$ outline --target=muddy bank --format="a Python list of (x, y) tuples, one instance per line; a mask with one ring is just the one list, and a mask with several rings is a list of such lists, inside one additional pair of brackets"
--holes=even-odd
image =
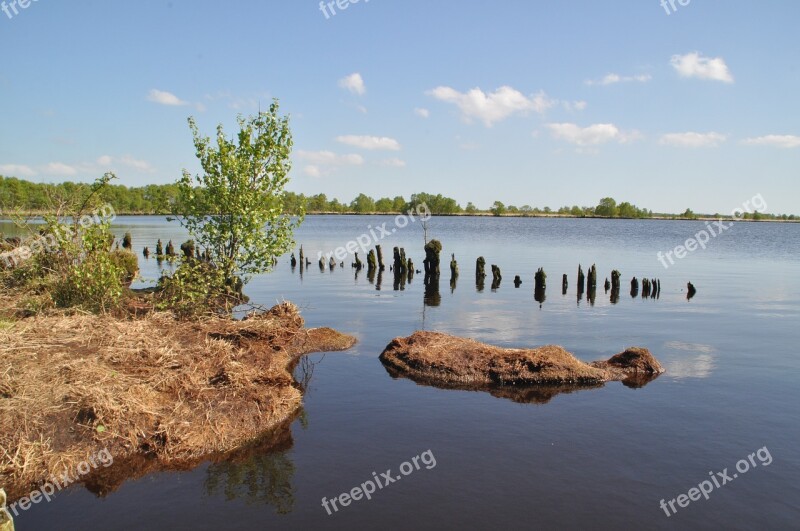
[(394, 339), (381, 354), (380, 359), (392, 377), (405, 377), (421, 384), (445, 388), (487, 391), (496, 396), (520, 402), (546, 403), (558, 394), (599, 387), (610, 381), (621, 381), (629, 387), (641, 387), (665, 371), (647, 349), (633, 347), (606, 360), (589, 363), (580, 361), (562, 347), (550, 345), (531, 349), (506, 349), (437, 332), (417, 332), (408, 337)]
[[(69, 471), (106, 448), (114, 458), (114, 465), (106, 469), (119, 478), (94, 484), (96, 492), (108, 491), (125, 476), (125, 462), (133, 475), (164, 468), (186, 468), (209, 456), (222, 455), (255, 440), (293, 418), (302, 404), (302, 391), (290, 372), (302, 355), (312, 352), (344, 350), (356, 343), (354, 338), (326, 328), (308, 329), (294, 304), (284, 303), (245, 321), (214, 319), (198, 322), (181, 322), (162, 312), (131, 320), (89, 315), (38, 317), (16, 321), (0, 331), (0, 477), (11, 501), (31, 491), (32, 486)], [(101, 468), (90, 481), (98, 482)]]

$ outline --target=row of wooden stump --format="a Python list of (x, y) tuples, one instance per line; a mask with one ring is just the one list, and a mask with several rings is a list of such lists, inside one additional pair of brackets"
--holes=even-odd
[[(424, 266), (426, 292), (438, 292), (440, 272), (440, 255), (443, 245), (437, 240), (432, 240), (424, 246), (425, 253)], [(406, 282), (411, 282), (415, 273), (420, 274), (421, 270), (415, 270), (412, 259), (406, 257), (405, 249), (401, 247), (393, 247), (393, 260), (389, 268), (395, 275), (394, 290), (403, 290)], [(361, 261), (357, 252), (351, 267), (356, 270), (356, 275), (366, 266), (370, 282), (374, 282), (375, 271), (382, 273), (386, 268), (381, 246), (377, 245), (368, 251), (366, 265)], [(578, 266), (577, 281), (577, 295), (579, 302), (585, 293), (589, 302), (594, 303), (597, 286), (597, 270), (594, 264), (588, 270), (588, 275), (584, 273), (581, 265)], [(660, 279), (651, 278), (638, 279), (634, 276), (630, 283), (630, 295), (635, 298), (639, 296), (641, 283), (641, 298), (660, 299), (661, 287)], [(611, 292), (611, 303), (618, 303), (621, 286), (621, 273), (617, 270), (612, 270), (610, 279), (605, 279), (604, 288), (606, 293)], [(543, 268), (539, 268), (534, 276), (534, 298), (541, 304), (546, 298), (546, 274)], [(481, 292), (485, 289), (486, 269), (486, 260), (482, 256), (477, 258), (475, 274), (477, 291)], [(497, 265), (491, 264), (491, 287), (493, 291), (499, 289), (503, 277), (500, 269)], [(450, 270), (450, 279), (451, 291), (455, 289), (459, 273), (459, 267), (454, 255), (451, 253)], [(336, 262), (331, 256), (327, 263), (323, 256), (319, 260), (320, 271), (336, 269)], [(310, 264), (301, 245), (299, 253), (301, 268)], [(567, 274), (562, 275), (562, 295), (566, 295), (569, 283)], [(691, 299), (696, 293), (694, 286), (689, 282), (687, 298)], [(519, 288), (522, 283), (521, 277), (517, 274), (514, 279), (515, 288)], [(298, 261), (292, 252), (291, 259), (292, 268), (297, 267)], [(379, 275), (379, 285), (383, 275)], [(344, 266), (344, 262), (340, 262), (340, 267)]]

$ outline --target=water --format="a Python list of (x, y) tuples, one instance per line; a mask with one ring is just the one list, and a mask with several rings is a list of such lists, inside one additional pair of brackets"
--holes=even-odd
[[(798, 345), (800, 224), (739, 223), (665, 270), (655, 253), (669, 251), (705, 227), (704, 222), (518, 218), (432, 218), (428, 236), (443, 241), (440, 305), (426, 306), (422, 274), (397, 292), (387, 270), (380, 290), (350, 268), (319, 272), (317, 251), (332, 251), (383, 223), (395, 229), (395, 217), (309, 216), (296, 235), (313, 263), (301, 277), (284, 256), (274, 273), (255, 278), (245, 289), (255, 303), (270, 305), (285, 298), (299, 304), (309, 326), (330, 326), (359, 337), (359, 344), (348, 352), (311, 355), (315, 366), (302, 417), (295, 420), (278, 453), (260, 452), (237, 462), (201, 466), (191, 471), (154, 474), (126, 482), (102, 500), (81, 488), (73, 489), (17, 518), (17, 529), (340, 529), (367, 528), (412, 529), (530, 527), (549, 529), (582, 528), (795, 529), (800, 515), (800, 408)], [(562, 345), (585, 361), (607, 358), (630, 345), (649, 347), (668, 372), (639, 390), (616, 384), (554, 396), (548, 403), (522, 403), (481, 392), (437, 389), (390, 377), (377, 358), (389, 340), (420, 329), (437, 330), (505, 346)], [(329, 515), (321, 504), (391, 468), (395, 476), (402, 463), (429, 450), (437, 462)], [(685, 507), (668, 517), (658, 503), (676, 498), (710, 477), (708, 471), (734, 473), (737, 462), (765, 446), (773, 461), (768, 465), (754, 455), (749, 471)], [(153, 252), (157, 238), (180, 245), (186, 234), (157, 217), (120, 217), (113, 228), (119, 236), (130, 229), (138, 253), (147, 244)], [(422, 269), (423, 232), (417, 220), (380, 241), (390, 261), (392, 246), (404, 246), (418, 269)], [(503, 270), (502, 287), (476, 292), (473, 267), (479, 254)], [(598, 267), (598, 293), (594, 305), (576, 299), (577, 264)], [(661, 278), (662, 290), (659, 300), (631, 298), (628, 287), (632, 276)], [(613, 305), (601, 286), (615, 267), (622, 272), (622, 295)], [(533, 298), (533, 274), (539, 266), (548, 273), (547, 299), (541, 306)], [(140, 260), (144, 286), (158, 278), (157, 262)], [(462, 274), (451, 293), (448, 266), (450, 253), (455, 253)], [(561, 295), (561, 273), (569, 273), (569, 294)], [(698, 296), (687, 302), (686, 282), (696, 285)], [(522, 275), (522, 287), (514, 289), (515, 274)]]

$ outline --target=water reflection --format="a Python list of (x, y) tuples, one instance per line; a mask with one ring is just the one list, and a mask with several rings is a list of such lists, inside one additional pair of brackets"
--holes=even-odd
[[(438, 388), (438, 389), (486, 392), (495, 397), (511, 400), (518, 403), (546, 404), (559, 394), (567, 394), (585, 390), (598, 389), (604, 387), (606, 383), (580, 384), (541, 385), (495, 385), (491, 386), (449, 383), (409, 374), (403, 373), (390, 366), (384, 365), (385, 370), (394, 380), (406, 378), (419, 385)], [(655, 379), (660, 375), (632, 375), (621, 382), (628, 388), (641, 388)]]
[(274, 507), (277, 513), (286, 514), (292, 511), (294, 504), (294, 491), (293, 482), (295, 467), (288, 452), (293, 445), (291, 430), (291, 421), (287, 421), (267, 437), (263, 438), (256, 443), (227, 455), (225, 461), (214, 463), (208, 467), (204, 484), (205, 493), (209, 496), (223, 495), (227, 501), (234, 500), (242, 500), (249, 505), (268, 505)]
[(424, 281), (425, 286), (424, 299), (424, 304), (427, 306), (437, 307), (441, 305), (440, 282), (440, 277), (436, 274), (426, 274)]

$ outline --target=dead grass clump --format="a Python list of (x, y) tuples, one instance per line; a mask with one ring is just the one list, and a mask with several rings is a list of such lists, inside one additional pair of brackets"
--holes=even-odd
[(610, 380), (619, 380), (632, 387), (643, 386), (664, 370), (648, 349), (633, 347), (605, 361), (588, 364), (579, 360), (560, 346), (551, 345), (529, 349), (509, 349), (492, 346), (470, 339), (460, 338), (441, 333), (419, 331), (406, 338), (395, 338), (379, 357), (392, 376), (405, 376), (419, 383), (449, 388), (489, 390), (492, 394), (517, 401), (545, 403), (557, 394), (576, 390), (580, 388), (597, 387)]
[(301, 404), (302, 395), (289, 369), (301, 355), (312, 351), (341, 350), (352, 346), (354, 339), (334, 331), (322, 333), (304, 328), (304, 322), (294, 304), (284, 303), (265, 313), (241, 322), (218, 318), (197, 322), (182, 322), (165, 313), (152, 313), (139, 320), (122, 320), (107, 316), (81, 315), (36, 317), (15, 322), (11, 328), (0, 330), (0, 483), (7, 485), (12, 500), (32, 484), (70, 469), (105, 447), (118, 461), (137, 454), (149, 454), (164, 462), (195, 459), (208, 454), (230, 451), (293, 415)]

